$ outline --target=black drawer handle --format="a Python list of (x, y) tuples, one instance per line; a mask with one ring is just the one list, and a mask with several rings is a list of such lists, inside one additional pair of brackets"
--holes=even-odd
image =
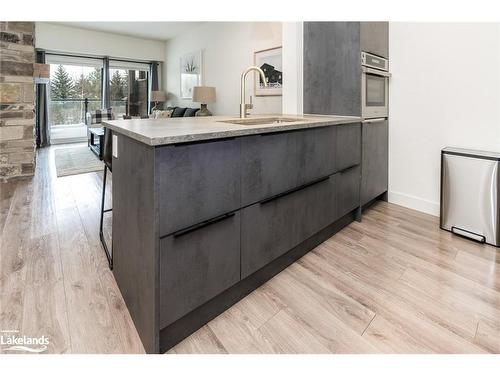
[(342, 174), (347, 172), (353, 169), (359, 165), (360, 164), (354, 164), (339, 171), (338, 173)]
[(177, 231), (172, 233), (174, 237), (179, 237), (212, 224), (214, 224), (221, 221), (229, 218), (235, 216), (235, 212), (230, 212), (205, 221)]
[(265, 199), (260, 202), (260, 204), (266, 204), (277, 199), (293, 193), (311, 186), (314, 185), (318, 184), (329, 179), (331, 177), (327, 176), (318, 179), (311, 182), (289, 190), (284, 192)]

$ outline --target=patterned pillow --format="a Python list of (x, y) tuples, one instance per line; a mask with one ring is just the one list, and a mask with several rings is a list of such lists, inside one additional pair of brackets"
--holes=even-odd
[(95, 110), (96, 111), (91, 112), (91, 124), (101, 124), (103, 120), (114, 120), (115, 118), (113, 113), (112, 112), (112, 108), (109, 108), (105, 110), (104, 111), (99, 109)]
[(153, 119), (169, 118), (172, 117), (173, 110), (154, 110), (152, 116)]

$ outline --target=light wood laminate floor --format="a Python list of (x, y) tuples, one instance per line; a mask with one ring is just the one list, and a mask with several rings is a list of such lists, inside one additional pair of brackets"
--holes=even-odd
[[(366, 212), (361, 223), (354, 222), (172, 349), (169, 353), (500, 353), (500, 252), (495, 248), (461, 239), (439, 229), (437, 218), (381, 201)], [(109, 270), (98, 236), (99, 212), (102, 172), (56, 178), (53, 158), (55, 147), (39, 151), (35, 178), (0, 184), (0, 330), (16, 330), (27, 336), (50, 336), (50, 353), (144, 353), (143, 348), (112, 274)], [(112, 223), (108, 216), (107, 227)]]

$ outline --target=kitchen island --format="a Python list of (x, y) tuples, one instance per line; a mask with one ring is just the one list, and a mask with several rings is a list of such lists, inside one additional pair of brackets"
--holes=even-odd
[(283, 116), (252, 116), (243, 123), (237, 118), (217, 116), (213, 117), (106, 121), (105, 125), (113, 131), (113, 273), (147, 353), (164, 352), (192, 333), (335, 233), (360, 215), (361, 137), (361, 120), (355, 117)]

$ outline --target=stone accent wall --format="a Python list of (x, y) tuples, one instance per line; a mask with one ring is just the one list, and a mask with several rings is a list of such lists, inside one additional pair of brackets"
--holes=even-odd
[(33, 68), (35, 61), (34, 38), (35, 22), (0, 22), (0, 179), (15, 177), (30, 176), (34, 174), (35, 164), (35, 143), (34, 130), (35, 120), (34, 115), (35, 87), (33, 77)]

